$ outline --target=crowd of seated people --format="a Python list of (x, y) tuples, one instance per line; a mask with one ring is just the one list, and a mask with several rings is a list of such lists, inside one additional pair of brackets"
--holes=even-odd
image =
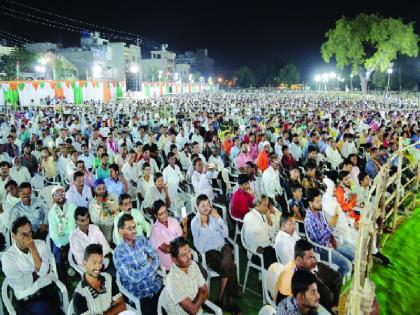
[[(142, 314), (157, 314), (159, 295), (165, 293), (167, 314), (196, 314), (202, 312), (210, 295), (208, 286), (211, 272), (219, 275), (220, 281), (213, 303), (230, 314), (245, 314), (248, 310), (240, 308), (241, 292), (235, 246), (245, 251), (240, 238), (233, 243), (235, 225), (241, 230), (253, 263), (258, 264), (257, 254), (263, 257), (262, 269), (267, 270), (274, 263), (285, 265), (276, 283), (277, 314), (312, 314), (320, 304), (331, 313), (336, 313), (343, 280), (351, 277), (360, 220), (366, 204), (369, 188), (380, 169), (398, 147), (399, 141), (409, 144), (419, 140), (419, 112), (378, 112), (375, 104), (365, 107), (355, 102), (344, 117), (328, 102), (320, 105), (312, 98), (314, 109), (304, 112), (296, 98), (269, 94), (258, 97), (240, 92), (213, 96), (211, 103), (206, 94), (132, 103), (92, 104), (64, 112), (52, 107), (26, 108), (22, 111), (0, 112), (0, 244), (3, 250), (1, 261), (5, 280), (13, 290), (17, 314), (62, 314), (56, 281), (69, 285), (77, 275), (67, 258), (72, 257), (83, 274), (71, 299), (74, 314), (116, 314), (132, 307), (123, 297), (119, 285), (140, 301)], [(381, 253), (378, 238), (373, 245), (375, 260), (385, 266), (391, 262)], [(419, 146), (404, 161), (405, 165), (418, 158)], [(167, 106), (173, 109), (158, 116), (159, 109)], [(297, 109), (282, 108), (287, 103)]]

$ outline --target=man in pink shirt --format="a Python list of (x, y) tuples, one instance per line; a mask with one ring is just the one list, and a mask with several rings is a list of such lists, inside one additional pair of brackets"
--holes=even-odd
[(150, 242), (155, 249), (159, 257), (161, 263), (168, 272), (173, 264), (170, 253), (170, 242), (181, 235), (185, 239), (187, 238), (188, 230), (188, 217), (182, 218), (182, 229), (176, 218), (169, 217), (165, 202), (161, 200), (156, 200), (153, 205), (153, 214), (156, 220), (152, 227)]
[(241, 145), (241, 152), (236, 159), (236, 165), (239, 171), (242, 173), (245, 166), (246, 162), (251, 161), (252, 161), (251, 157), (249, 153), (248, 144), (244, 142), (242, 142)]

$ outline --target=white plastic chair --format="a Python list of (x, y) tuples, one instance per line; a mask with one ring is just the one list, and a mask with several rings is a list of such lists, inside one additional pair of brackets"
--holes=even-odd
[(72, 252), (69, 249), (68, 254), (68, 260), (70, 265), (74, 270), (78, 272), (82, 279), (85, 271), (82, 267), (78, 265)]
[(265, 297), (267, 301), (271, 306), (276, 307), (277, 305), (275, 300), (274, 302), (274, 297), (276, 293), (275, 291), (276, 289), (276, 283), (278, 278), (284, 267), (285, 266), (280, 263), (273, 263), (268, 269), (265, 276), (263, 280), (263, 285)]
[(275, 315), (276, 313), (276, 308), (271, 305), (264, 305), (260, 310), (258, 314), (259, 315)]
[[(11, 299), (13, 294), (13, 290), (8, 283), (7, 278), (2, 282), (2, 299), (5, 307), (9, 315), (16, 315), (16, 312), (12, 304)], [(62, 304), (61, 308), (65, 314), (67, 313), (69, 306), (68, 294), (67, 290), (65, 286), (58, 278), (57, 274), (54, 273), (54, 267), (51, 274), (52, 281), (55, 283), (59, 290), (61, 295)], [(53, 256), (50, 256), (50, 264), (55, 266), (55, 260)]]
[[(166, 307), (168, 298), (169, 298), (165, 288), (164, 287), (159, 297), (158, 304), (158, 310), (157, 308), (158, 315), (163, 315), (163, 310), (167, 311), (166, 310)], [(214, 314), (219, 315), (223, 315), (223, 313), (221, 309), (216, 305), (208, 300), (207, 299), (204, 303), (208, 308), (214, 312)]]
[(69, 306), (66, 314), (69, 315), (74, 315), (74, 312), (73, 301), (72, 299), (69, 303)]
[(235, 223), (235, 228), (234, 241), (236, 244), (237, 238), (237, 236), (241, 234), (241, 229), (240, 224), (243, 224), (243, 220), (235, 217), (232, 215), (231, 208), (231, 203), (229, 203), (229, 213), (231, 218)]
[[(242, 244), (245, 249), (247, 252), (247, 256), (248, 260), (246, 270), (243, 288), (243, 292), (245, 292), (247, 280), (250, 268), (256, 269), (256, 270), (262, 274), (262, 279), (266, 278), (265, 277), (266, 270), (264, 268), (264, 259), (262, 254), (258, 253), (250, 248), (250, 246), (246, 243), (244, 230), (242, 227), (241, 234), (241, 238)], [(259, 265), (252, 262), (252, 257), (254, 256), (258, 257), (260, 261)], [(264, 293), (264, 287), (262, 287), (262, 291), (263, 303), (266, 301)]]
[[(120, 279), (119, 273), (117, 272), (116, 278), (116, 282), (120, 292), (131, 302), (135, 305), (135, 311), (137, 315), (142, 315), (141, 307), (139, 298), (137, 298), (124, 287), (121, 282)], [(127, 308), (129, 308), (129, 306), (127, 303)]]

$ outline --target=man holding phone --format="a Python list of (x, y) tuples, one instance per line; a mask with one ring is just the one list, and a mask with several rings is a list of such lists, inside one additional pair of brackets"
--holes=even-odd
[(116, 164), (112, 164), (108, 167), (110, 171), (110, 177), (105, 179), (104, 180), (105, 185), (108, 192), (112, 194), (118, 198), (122, 193), (127, 193), (128, 189), (128, 187), (127, 182), (122, 174), (120, 174), (119, 170), (119, 166)]

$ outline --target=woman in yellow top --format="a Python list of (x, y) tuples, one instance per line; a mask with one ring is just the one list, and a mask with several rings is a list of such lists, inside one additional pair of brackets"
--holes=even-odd
[(49, 149), (45, 147), (45, 148), (42, 149), (42, 157), (40, 165), (40, 170), (43, 171), (47, 180), (52, 181), (54, 177), (56, 177), (57, 173), (55, 160)]

